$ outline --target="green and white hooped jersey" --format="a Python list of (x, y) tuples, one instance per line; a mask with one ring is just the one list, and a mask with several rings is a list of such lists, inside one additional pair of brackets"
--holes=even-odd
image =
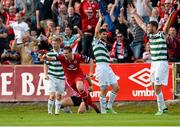
[(108, 63), (109, 65), (110, 61), (109, 52), (106, 47), (106, 44), (102, 41), (99, 39), (94, 38), (93, 43), (93, 52), (95, 57), (96, 63)]
[[(63, 68), (60, 61), (45, 61), (45, 64), (48, 65), (48, 74), (55, 77), (59, 79), (63, 79), (64, 80), (65, 79), (64, 72)], [(58, 53), (53, 51), (52, 52), (48, 52), (47, 55), (51, 57), (55, 57), (59, 55), (60, 54), (62, 53)]]
[(163, 32), (159, 32), (156, 34), (149, 34), (149, 39), (150, 49), (151, 57), (152, 61), (167, 61), (167, 54), (168, 56), (167, 51), (167, 44), (165, 34)]

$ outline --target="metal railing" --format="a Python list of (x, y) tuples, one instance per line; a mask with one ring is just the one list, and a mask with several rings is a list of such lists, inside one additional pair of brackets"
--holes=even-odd
[(174, 70), (173, 68), (174, 72), (174, 93), (175, 97), (180, 97), (180, 63), (175, 63), (174, 66)]

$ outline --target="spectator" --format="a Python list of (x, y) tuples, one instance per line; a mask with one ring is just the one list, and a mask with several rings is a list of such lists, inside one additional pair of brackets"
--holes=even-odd
[(103, 3), (102, 4), (101, 0), (99, 1), (100, 9), (100, 10), (104, 17), (104, 22), (106, 22), (108, 24), (109, 28), (108, 30), (113, 33), (115, 33), (116, 26), (115, 26), (113, 18), (112, 20), (112, 16), (114, 17), (118, 17), (118, 16), (120, 12), (121, 3), (120, 0), (115, 0), (114, 5), (111, 4), (113, 3), (109, 3), (107, 6), (107, 10), (105, 9)]
[(127, 47), (129, 47), (129, 43), (127, 39), (126, 40), (122, 33), (118, 32), (117, 32), (116, 36), (116, 40), (113, 45), (111, 52), (111, 57), (116, 58), (118, 63), (124, 63), (129, 62), (128, 52), (129, 48)]
[(136, 59), (140, 59), (142, 56), (143, 43), (144, 39), (144, 32), (140, 26), (139, 26), (134, 18), (135, 17), (131, 17), (131, 21), (130, 26), (131, 24), (130, 30), (133, 36), (133, 40), (130, 45), (131, 49), (133, 53), (133, 55), (135, 58)]
[(45, 21), (45, 20), (50, 19), (52, 19), (51, 6), (53, 2), (53, 0), (39, 0), (41, 1), (37, 3), (36, 10), (36, 24), (37, 22), (36, 26), (37, 24), (37, 29), (40, 30), (42, 26), (44, 29)]
[(16, 51), (20, 53), (21, 60), (21, 64), (24, 65), (28, 65), (33, 63), (32, 61), (32, 57), (30, 56), (28, 51), (33, 49), (33, 46), (38, 44), (38, 41), (37, 40), (33, 38), (28, 35), (24, 35), (22, 38), (22, 42), (21, 44), (17, 44), (17, 40), (14, 41), (11, 48), (12, 51)]
[(17, 39), (17, 43), (22, 43), (21, 39), (22, 39), (23, 36), (27, 33), (29, 33), (30, 27), (29, 29), (28, 24), (23, 21), (21, 16), (18, 12), (16, 15), (16, 22), (15, 22), (11, 24), (10, 25), (11, 29), (12, 27), (15, 34), (15, 39)]
[(150, 47), (149, 43), (146, 43), (145, 50), (145, 52), (143, 54), (143, 58), (144, 62), (149, 63), (151, 62), (151, 56), (150, 51)]
[(63, 36), (64, 42), (64, 46), (73, 46), (73, 45), (75, 42), (76, 41), (80, 39), (82, 35), (82, 33), (80, 29), (76, 26), (74, 26), (74, 29), (77, 30), (78, 34), (72, 34), (72, 28), (70, 25), (66, 26), (65, 31), (65, 32), (61, 34)]
[(167, 39), (168, 49), (169, 61), (174, 62), (180, 62), (180, 52), (179, 54), (180, 48), (180, 35), (178, 35), (176, 30), (175, 27), (170, 27), (168, 37), (167, 35)]
[(1, 55), (4, 51), (5, 48), (6, 50), (9, 46), (8, 45), (8, 33), (7, 29), (3, 26), (2, 20), (0, 17), (0, 57)]
[(20, 54), (19, 53), (15, 51), (11, 51), (10, 49), (6, 49), (8, 50), (4, 50), (3, 54), (1, 56), (1, 64), (16, 65), (20, 64)]
[[(82, 24), (80, 15), (74, 12), (74, 8), (72, 7), (68, 7), (68, 15), (67, 19), (68, 23), (69, 24), (73, 27), (74, 26), (76, 26), (80, 29), (82, 29)], [(75, 30), (72, 31), (73, 34), (77, 34), (77, 31)]]
[(55, 0), (53, 3), (51, 8), (53, 13), (54, 19), (56, 25), (61, 26), (62, 29), (64, 30), (64, 29), (67, 24), (67, 15), (68, 17), (67, 12), (67, 7), (62, 3), (58, 5), (60, 6), (55, 6), (57, 5), (57, 1)]

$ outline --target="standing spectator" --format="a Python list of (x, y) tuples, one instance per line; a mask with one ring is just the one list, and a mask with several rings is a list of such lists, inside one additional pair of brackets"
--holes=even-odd
[(36, 25), (38, 30), (40, 30), (41, 27), (44, 27), (45, 23), (45, 20), (50, 19), (52, 19), (51, 6), (53, 2), (53, 0), (39, 0), (41, 1), (37, 3), (36, 10)]
[[(146, 27), (145, 23), (144, 23), (136, 12), (135, 8), (132, 7), (132, 5), (129, 5), (129, 10), (131, 14), (135, 19), (136, 20), (138, 25), (145, 31), (147, 30), (149, 37), (150, 51), (152, 60), (151, 65), (151, 81), (157, 97), (158, 112), (154, 115), (163, 115), (163, 113), (167, 112), (167, 108), (165, 104), (163, 95), (162, 88), (163, 86), (167, 86), (168, 80), (168, 72), (167, 49), (167, 44), (164, 32), (160, 31), (158, 31), (158, 23), (155, 21), (150, 21)], [(165, 28), (164, 29), (165, 31)]]
[[(110, 59), (109, 53), (106, 47), (107, 34), (105, 29), (100, 29), (100, 26), (102, 22), (102, 18), (101, 13), (95, 31), (95, 35), (93, 43), (93, 50), (96, 62), (96, 67), (95, 71), (96, 77), (98, 80), (100, 87), (100, 103), (101, 113), (104, 114), (108, 113), (112, 113), (116, 114), (118, 112), (115, 112), (112, 108), (113, 103), (119, 90), (119, 86), (117, 82), (117, 79), (114, 73), (109, 65)], [(109, 84), (112, 88), (112, 90), (110, 94), (108, 103), (106, 106), (106, 95), (108, 91), (108, 88)]]
[[(68, 7), (68, 17), (67, 18), (68, 24), (72, 26), (72, 27), (75, 26), (76, 26), (80, 29), (82, 29), (82, 24), (80, 15), (74, 12), (74, 8), (72, 7)], [(72, 33), (75, 34), (78, 32), (75, 30), (73, 30)]]
[(17, 43), (21, 43), (22, 41), (21, 40), (24, 35), (28, 33), (29, 33), (30, 28), (29, 27), (27, 23), (23, 21), (23, 20), (20, 14), (18, 12), (16, 15), (16, 22), (15, 22), (11, 24), (10, 25), (10, 26), (13, 30), (15, 34), (15, 39), (17, 39)]
[(117, 30), (118, 28), (119, 32), (121, 32), (125, 37), (126, 39), (127, 37), (127, 32), (128, 26), (127, 28), (128, 23), (126, 19), (125, 18), (124, 13), (123, 15), (124, 9), (125, 8), (121, 8), (120, 14), (117, 16), (114, 15), (114, 10), (117, 5), (115, 4), (117, 3), (115, 3), (112, 8), (110, 12), (110, 16), (113, 23), (116, 27)]
[(113, 45), (111, 52), (111, 57), (112, 57), (116, 58), (118, 63), (124, 63), (129, 62), (129, 58), (128, 53), (129, 48), (127, 47), (129, 47), (129, 43), (127, 39), (126, 40), (122, 33), (119, 33), (119, 31), (116, 35), (116, 40)]
[(87, 56), (92, 56), (92, 44), (93, 38), (95, 27), (97, 23), (97, 21), (98, 21), (96, 17), (94, 17), (94, 13), (95, 13), (92, 7), (89, 7), (86, 11), (86, 15), (84, 12), (82, 6), (80, 8), (80, 12), (82, 20), (82, 30), (83, 34), (82, 43), (82, 53)]
[(33, 64), (32, 58), (29, 53), (29, 49), (32, 50), (33, 50), (34, 45), (37, 45), (38, 43), (39, 42), (35, 39), (31, 37), (28, 36), (30, 35), (24, 35), (22, 38), (22, 42), (21, 44), (17, 44), (17, 40), (15, 40), (12, 44), (11, 49), (12, 51), (16, 51), (20, 53), (21, 63), (23, 65), (28, 65)]
[(72, 27), (69, 25), (65, 27), (65, 32), (61, 34), (63, 37), (64, 42), (64, 46), (71, 46), (73, 49), (74, 45), (72, 45), (76, 42), (74, 41), (79, 41), (81, 39), (82, 35), (82, 33), (80, 29), (76, 26), (75, 25), (73, 29), (74, 29), (79, 33), (77, 34), (72, 34)]
[(133, 55), (135, 58), (136, 59), (140, 59), (142, 56), (142, 52), (144, 41), (144, 32), (141, 27), (137, 24), (137, 22), (134, 17), (131, 17), (131, 22), (130, 26), (131, 24), (130, 30), (133, 36), (133, 40), (130, 45), (131, 49), (133, 53)]
[[(49, 81), (48, 88), (49, 92), (48, 107), (48, 113), (51, 114), (53, 109), (54, 103), (55, 101), (55, 114), (59, 114), (60, 108), (62, 103), (61, 101), (61, 97), (63, 93), (64, 95), (65, 89), (65, 82), (64, 71), (60, 61), (45, 61), (44, 67), (45, 79)], [(60, 51), (60, 46), (63, 41), (62, 37), (58, 36), (53, 36), (52, 41), (52, 47), (53, 47), (52, 51), (47, 53), (47, 56), (55, 57), (62, 53), (61, 49)], [(56, 97), (56, 101), (55, 99)]]
[(169, 57), (169, 61), (172, 62), (179, 62), (180, 60), (180, 35), (176, 33), (178, 32), (176, 31), (175, 27), (170, 27), (168, 36), (167, 37), (168, 52)]
[(9, 44), (8, 41), (8, 33), (7, 29), (3, 26), (2, 20), (0, 17), (0, 57), (1, 55), (4, 51), (5, 48), (6, 50), (9, 46), (7, 45)]
[(143, 21), (147, 24), (149, 22), (149, 18), (146, 11), (144, 11), (145, 9), (146, 4), (145, 6), (146, 2), (146, 1), (150, 1), (148, 0), (136, 0), (135, 7), (136, 5), (138, 15), (142, 17)]
[(56, 25), (61, 26), (62, 29), (64, 30), (64, 29), (67, 24), (67, 9), (66, 5), (62, 3), (62, 2), (58, 4), (58, 7), (57, 4), (58, 0), (56, 1), (57, 0), (53, 1), (52, 7), (51, 7), (53, 15), (54, 20)]
[[(121, 3), (120, 0), (115, 0), (114, 5), (111, 4), (113, 3), (110, 3), (107, 5), (107, 9), (106, 10), (101, 0), (99, 1), (100, 9), (100, 10), (104, 17), (104, 22), (106, 22), (108, 24), (109, 28), (108, 30), (114, 34), (115, 32), (116, 27), (114, 23), (114, 19), (113, 21), (111, 17), (113, 16), (116, 17), (118, 17), (118, 16), (120, 12)], [(111, 13), (112, 8), (113, 10)]]

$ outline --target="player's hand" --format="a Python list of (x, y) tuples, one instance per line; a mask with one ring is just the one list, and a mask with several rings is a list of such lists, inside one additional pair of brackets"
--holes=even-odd
[(72, 27), (76, 30), (79, 28), (76, 26)]
[(46, 60), (47, 59), (47, 55), (45, 53), (42, 57), (43, 60)]

